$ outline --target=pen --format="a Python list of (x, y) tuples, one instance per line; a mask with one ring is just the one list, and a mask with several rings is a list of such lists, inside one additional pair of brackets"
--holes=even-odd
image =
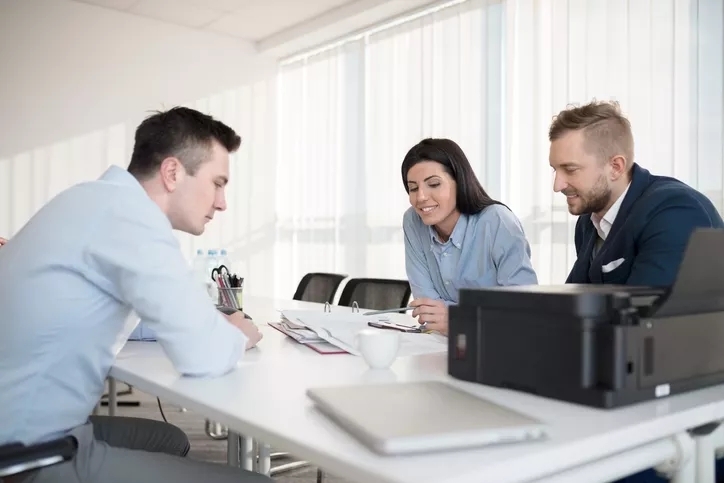
[(389, 313), (406, 312), (406, 311), (415, 309), (417, 307), (409, 306), (408, 307), (400, 308), (387, 309), (383, 310), (371, 311), (363, 313), (363, 315), (367, 316), (370, 315), (376, 315)]
[(388, 323), (368, 322), (368, 326), (383, 329), (387, 329), (396, 330), (409, 333), (418, 333), (422, 330), (418, 327), (408, 326), (400, 324)]

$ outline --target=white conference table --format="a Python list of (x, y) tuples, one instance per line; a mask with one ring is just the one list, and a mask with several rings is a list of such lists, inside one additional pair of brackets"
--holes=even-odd
[[(356, 482), (415, 483), (420, 481), (454, 483), (490, 482), (505, 483), (538, 481), (573, 482), (609, 481), (661, 463), (659, 468), (672, 470), (673, 480), (679, 483), (713, 483), (713, 435), (695, 441), (686, 430), (724, 419), (724, 385), (614, 410), (601, 410), (562, 402), (518, 392), (458, 381), (447, 375), (447, 357), (445, 353), (399, 358), (389, 370), (369, 370), (362, 358), (346, 354), (322, 355), (293, 341), (265, 323), (279, 319), (278, 309), (322, 309), (320, 304), (246, 297), (245, 309), (261, 327), (264, 337), (256, 348), (249, 350), (237, 370), (219, 378), (209, 379), (183, 377), (176, 372), (158, 344), (151, 342), (129, 342), (121, 352), (109, 376), (227, 426), (230, 430), (305, 459), (327, 471)], [(549, 437), (544, 441), (494, 446), (476, 449), (399, 457), (378, 456), (317, 411), (306, 395), (308, 387), (359, 383), (400, 382), (416, 380), (444, 380), (475, 394), (539, 418), (547, 424)], [(697, 453), (699, 446), (707, 450)]]

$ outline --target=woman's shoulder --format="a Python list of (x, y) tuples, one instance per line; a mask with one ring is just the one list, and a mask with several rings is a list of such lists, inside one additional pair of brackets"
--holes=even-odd
[(420, 216), (413, 207), (409, 207), (403, 215), (403, 228), (408, 229), (415, 227), (415, 228), (424, 225), (422, 221)]
[(427, 229), (418, 213), (411, 207), (403, 214), (403, 231), (406, 242), (406, 249), (412, 249), (417, 251), (421, 250), (424, 245), (424, 235)]
[(498, 228), (503, 227), (509, 231), (519, 231), (522, 229), (522, 225), (518, 217), (505, 205), (496, 203), (488, 206), (473, 216), (481, 228), (487, 227), (494, 228)]
[(496, 203), (488, 206), (473, 216), (481, 220), (488, 221), (511, 220), (519, 221), (518, 219), (511, 209), (504, 204)]

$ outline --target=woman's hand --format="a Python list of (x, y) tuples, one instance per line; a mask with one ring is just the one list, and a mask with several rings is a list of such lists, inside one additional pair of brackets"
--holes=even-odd
[(0, 247), (2, 247), (6, 242), (7, 244), (7, 239), (6, 239), (2, 237), (0, 237)]
[(419, 324), (425, 324), (425, 329), (439, 332), (443, 334), (447, 335), (448, 331), (448, 308), (443, 301), (426, 298), (422, 298), (411, 301), (410, 306), (417, 307), (412, 311), (412, 316), (417, 318)]

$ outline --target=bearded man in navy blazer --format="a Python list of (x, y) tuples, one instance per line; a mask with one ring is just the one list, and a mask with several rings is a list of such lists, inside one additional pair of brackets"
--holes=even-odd
[(673, 284), (690, 235), (698, 227), (724, 228), (721, 216), (707, 197), (677, 179), (654, 175), (634, 162), (634, 143), (630, 123), (621, 113), (618, 102), (595, 102), (561, 111), (553, 120), (549, 130), (550, 150), (550, 164), (555, 172), (554, 191), (565, 194), (570, 214), (579, 215), (575, 230), (576, 261), (566, 283), (622, 284), (644, 286), (669, 286)]
[[(707, 197), (675, 178), (654, 175), (634, 162), (634, 142), (629, 121), (622, 115), (617, 103), (595, 102), (562, 111), (554, 119), (549, 129), (550, 163), (555, 172), (554, 190), (565, 195), (570, 213), (579, 216), (575, 230), (576, 261), (566, 283), (621, 284), (643, 286), (671, 286), (674, 281), (691, 233), (698, 227), (724, 228), (722, 218)], [(667, 481), (651, 469), (622, 479), (616, 483), (663, 483)], [(724, 476), (724, 459), (716, 462), (718, 481)]]

